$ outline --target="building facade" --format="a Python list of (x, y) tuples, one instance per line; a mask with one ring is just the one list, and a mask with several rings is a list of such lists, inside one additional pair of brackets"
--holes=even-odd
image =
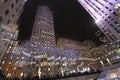
[(53, 18), (53, 14), (52, 10), (48, 7), (44, 5), (38, 7), (36, 15), (34, 24), (32, 34), (30, 41), (34, 42), (35, 44), (39, 44), (46, 47), (55, 47), (56, 45), (55, 40), (54, 25)]
[(18, 33), (17, 28), (18, 28), (17, 26), (17, 22), (23, 10), (23, 6), (25, 2), (24, 0), (1, 0), (0, 3), (0, 11), (1, 9), (0, 14), (0, 59), (2, 59), (2, 57), (6, 51), (6, 50), (11, 39), (15, 37), (14, 35), (16, 35), (17, 31)]
[[(8, 48), (5, 54), (4, 54), (0, 64), (0, 69), (7, 78), (15, 78), (16, 77), (21, 78), (23, 75), (22, 71), (16, 64), (15, 66), (14, 59), (14, 55), (16, 54), (16, 50), (18, 42), (19, 41), (11, 40), (9, 46), (8, 44)], [(15, 55), (15, 57), (16, 57), (16, 56)], [(18, 57), (18, 56), (17, 55), (17, 57)]]
[(0, 14), (1, 22), (0, 23), (8, 26), (11, 27), (12, 24), (16, 24), (18, 20), (18, 19), (20, 16), (23, 10), (23, 6), (25, 2), (25, 0), (1, 0), (0, 3), (0, 11), (1, 9)]
[(119, 0), (78, 0), (79, 2), (87, 11), (92, 17), (95, 21), (99, 28), (106, 37), (107, 38), (107, 42), (105, 46), (108, 52), (108, 55), (112, 55), (116, 53), (119, 50), (120, 46), (120, 25), (118, 21), (118, 9), (120, 2)]
[[(61, 48), (71, 48), (75, 50), (75, 52), (73, 56), (71, 57), (77, 56), (75, 55), (79, 56), (80, 60), (79, 58), (77, 63), (77, 61), (74, 62), (77, 64), (78, 71), (79, 70), (83, 68), (90, 67), (95, 70), (97, 70), (106, 66), (111, 65), (111, 63), (108, 58), (106, 61), (105, 57), (106, 58), (107, 53), (105, 48), (104, 45), (96, 46), (96, 44), (92, 41), (88, 39), (84, 40), (86, 41), (80, 42), (79, 42), (63, 38), (60, 38), (57, 43), (57, 46)], [(71, 66), (66, 66), (69, 67)], [(75, 65), (74, 68), (75, 70)]]
[[(43, 47), (43, 49), (47, 49), (46, 50), (50, 48), (55, 48), (56, 44), (55, 39), (54, 26), (53, 17), (53, 13), (51, 9), (46, 5), (42, 5), (38, 6), (38, 7), (35, 19), (33, 28), (31, 37), (30, 41), (33, 42), (33, 47), (35, 47), (39, 46), (39, 45)], [(53, 68), (50, 68), (50, 65), (48, 65), (48, 52), (47, 54), (46, 52), (41, 54), (37, 54), (42, 57), (40, 58), (41, 60), (40, 64), (37, 64), (41, 67), (39, 67), (40, 71), (41, 74), (38, 75), (42, 78), (53, 76), (52, 75), (55, 73), (51, 71)]]

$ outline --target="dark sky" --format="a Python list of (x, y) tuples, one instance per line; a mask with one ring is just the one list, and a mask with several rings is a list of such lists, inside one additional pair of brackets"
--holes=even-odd
[(37, 5), (44, 4), (48, 4), (53, 10), (55, 30), (56, 39), (59, 39), (57, 38), (62, 37), (78, 41), (82, 41), (88, 38), (89, 39), (90, 39), (98, 43), (99, 43), (99, 42), (98, 38), (94, 35), (94, 32), (98, 29), (94, 22), (94, 20), (92, 18), (86, 11), (77, 1), (78, 0), (28, 0), (28, 2), (26, 2), (23, 13), (21, 18), (20, 25), (20, 30), (19, 39), (23, 41), (27, 40), (28, 39), (29, 39), (31, 34), (34, 21), (35, 13), (36, 13)]

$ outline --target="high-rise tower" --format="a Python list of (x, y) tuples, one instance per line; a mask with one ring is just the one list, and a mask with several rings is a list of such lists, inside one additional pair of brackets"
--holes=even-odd
[[(53, 13), (49, 6), (45, 5), (40, 5), (37, 10), (35, 19), (33, 28), (32, 33), (32, 37), (31, 35), (30, 43), (31, 41), (33, 46), (31, 47), (35, 48), (39, 46), (42, 46), (43, 48), (43, 49), (47, 50), (55, 48), (56, 44), (55, 40), (54, 27), (53, 17)], [(54, 67), (55, 66), (50, 67), (52, 66), (48, 65), (48, 61), (49, 63), (48, 59), (50, 54), (49, 50), (48, 52), (41, 52), (43, 51), (39, 52), (39, 53), (35, 51), (34, 52), (34, 53), (38, 53), (38, 55), (38, 56), (42, 56), (40, 58), (40, 63), (38, 64), (39, 66), (39, 70), (38, 70), (40, 74), (38, 75), (41, 76), (43, 78), (45, 77), (52, 76), (54, 72), (52, 72), (52, 71)]]
[(117, 10), (119, 6), (120, 8), (120, 3), (119, 3), (120, 1), (118, 0), (78, 0), (79, 2), (87, 11), (92, 17), (95, 21), (99, 28), (104, 34), (107, 37), (108, 41), (107, 45), (105, 45), (106, 49), (108, 50), (108, 54), (110, 55), (114, 53), (116, 53), (117, 50), (119, 50), (120, 44), (120, 24), (118, 22), (118, 17)]
[(34, 42), (34, 44), (40, 44), (41, 45), (49, 48), (50, 47), (55, 47), (56, 44), (55, 41), (54, 26), (53, 17), (53, 13), (50, 8), (44, 5), (38, 7), (36, 15), (34, 24), (32, 34), (30, 41)]

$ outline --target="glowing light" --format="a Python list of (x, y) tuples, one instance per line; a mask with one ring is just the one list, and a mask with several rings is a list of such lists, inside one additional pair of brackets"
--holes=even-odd
[(64, 71), (61, 71), (62, 76), (64, 76)]
[(9, 73), (8, 72), (7, 77), (11, 77), (11, 73)]
[(41, 78), (41, 71), (40, 66), (38, 71), (39, 79)]
[(114, 78), (117, 77), (117, 73), (110, 73), (110, 76), (109, 74), (110, 78)]
[(74, 73), (75, 73), (75, 70), (71, 71)]
[(101, 17), (97, 17), (99, 18), (95, 20), (95, 23), (99, 23), (101, 21)]
[(4, 64), (6, 62), (4, 61), (1, 63)]
[(22, 72), (20, 76), (21, 76), (22, 78), (23, 74)]
[(48, 71), (50, 71), (50, 68), (48, 68)]
[(89, 67), (85, 67), (87, 68), (83, 68), (83, 69), (79, 71), (82, 73), (86, 72), (90, 72), (90, 68)]
[(11, 62), (8, 63), (11, 64)]
[(120, 49), (118, 49), (117, 52), (118, 55), (120, 55)]
[(14, 70), (16, 70), (16, 67), (14, 67)]
[(95, 23), (99, 23), (102, 19), (103, 18), (99, 15), (95, 16), (98, 18), (95, 20)]
[(101, 21), (97, 20), (96, 19), (95, 23), (99, 23)]
[(116, 9), (120, 7), (120, 3), (119, 3), (115, 5), (115, 7)]

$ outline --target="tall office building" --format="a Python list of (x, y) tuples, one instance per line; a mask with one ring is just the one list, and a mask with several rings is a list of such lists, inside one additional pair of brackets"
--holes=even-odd
[(119, 6), (120, 8), (120, 3), (119, 3), (120, 1), (118, 0), (78, 0), (79, 2), (87, 11), (92, 17), (95, 21), (99, 28), (104, 34), (107, 38), (108, 40), (105, 46), (108, 51), (109, 56), (110, 55), (116, 53), (116, 51), (118, 51), (120, 47), (120, 24), (118, 24), (118, 15), (117, 11)]
[(50, 8), (44, 5), (42, 5), (38, 7), (36, 15), (34, 24), (32, 34), (30, 41), (34, 42), (35, 44), (39, 44), (46, 47), (55, 47), (56, 45), (55, 41), (54, 26), (53, 17), (53, 13)]
[(8, 45), (10, 41), (14, 36), (15, 34), (16, 36), (16, 32), (19, 32), (15, 29), (17, 29), (17, 23), (18, 19), (20, 16), (22, 12), (23, 8), (23, 6), (25, 2), (24, 0), (0, 0), (0, 58), (1, 60), (3, 55), (7, 49)]
[[(50, 70), (53, 70), (54, 66), (50, 66), (48, 62), (49, 62), (48, 60), (50, 53), (50, 52), (46, 50), (53, 49), (54, 49), (56, 45), (55, 39), (54, 28), (53, 16), (53, 12), (52, 11), (48, 5), (39, 5), (36, 13), (34, 24), (31, 37), (29, 41), (31, 43), (28, 43), (32, 45), (26, 47), (27, 49), (30, 48), (29, 51), (34, 57), (34, 58), (38, 60), (39, 58), (39, 60), (37, 63), (35, 60), (36, 65), (38, 65), (36, 69), (34, 71), (36, 76), (37, 69), (39, 72), (39, 76), (43, 77), (41, 78), (51, 76), (55, 74), (53, 71)], [(37, 50), (39, 46), (39, 50), (40, 50), (42, 51), (37, 51)], [(30, 46), (33, 48), (31, 50)]]

